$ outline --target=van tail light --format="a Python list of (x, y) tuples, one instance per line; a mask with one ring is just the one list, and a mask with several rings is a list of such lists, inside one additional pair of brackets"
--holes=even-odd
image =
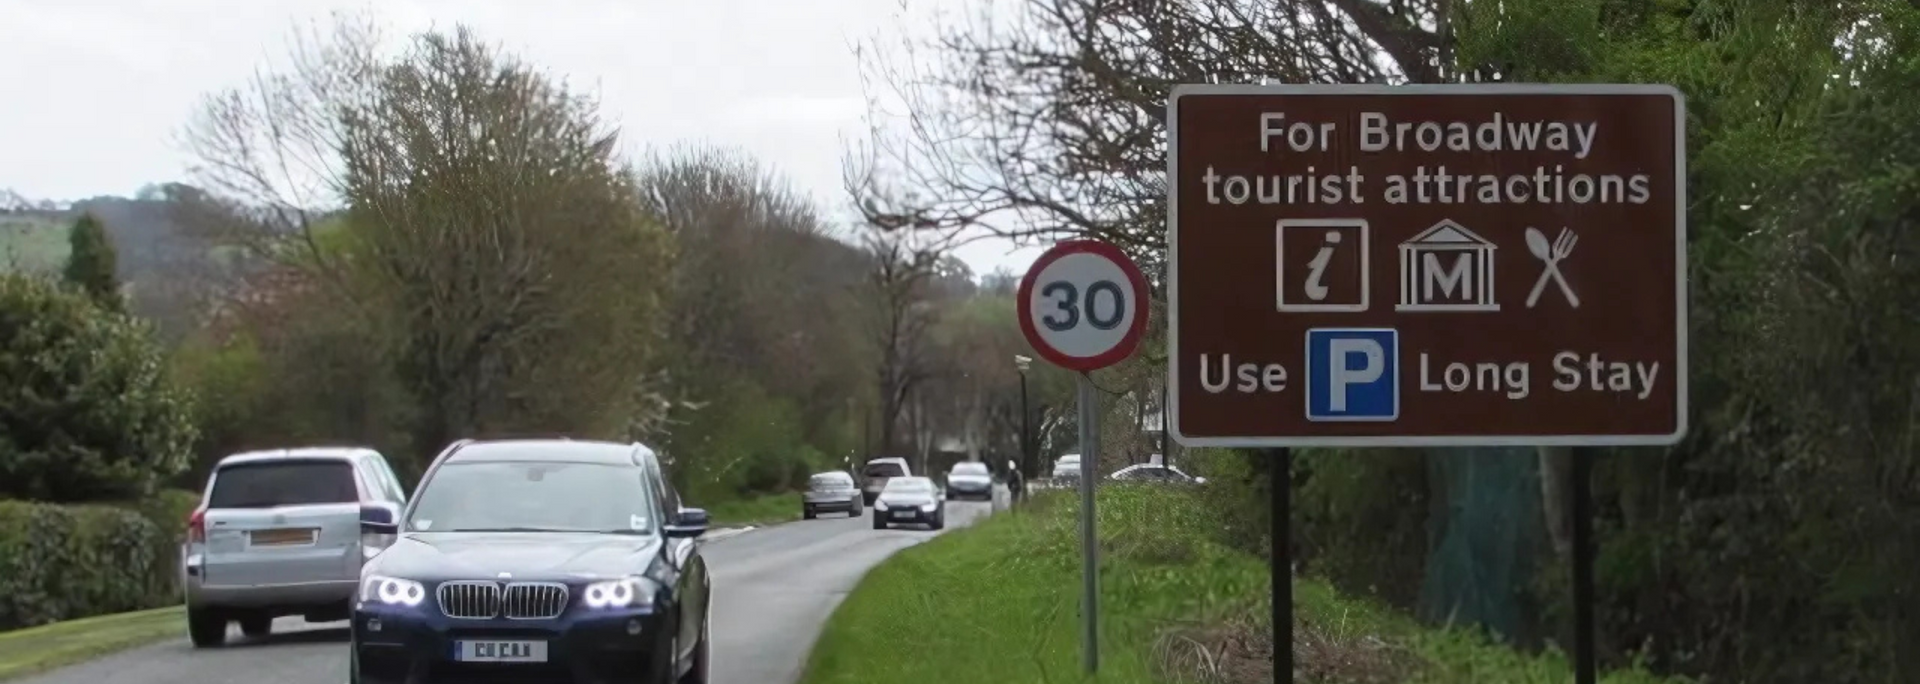
[(206, 539), (205, 520), (205, 509), (196, 509), (190, 516), (187, 522), (189, 543), (205, 543)]

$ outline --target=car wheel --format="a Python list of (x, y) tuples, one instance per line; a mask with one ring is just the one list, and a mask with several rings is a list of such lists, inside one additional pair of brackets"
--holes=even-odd
[(677, 655), (679, 651), (678, 644), (679, 624), (668, 624), (660, 640), (653, 645), (653, 652), (648, 659), (647, 670), (640, 680), (646, 684), (675, 684), (677, 680), (676, 675), (678, 663)]
[(272, 617), (264, 615), (242, 617), (239, 621), (241, 630), (245, 636), (256, 638), (265, 637), (271, 633)]
[(693, 655), (693, 661), (688, 671), (681, 679), (679, 684), (708, 684), (710, 679), (709, 670), (711, 641), (710, 630), (711, 621), (710, 616), (711, 594), (709, 594), (707, 607), (703, 612), (699, 641)]
[(357, 642), (350, 640), (350, 658), (348, 684), (362, 684), (362, 679), (358, 654), (359, 649)]
[(814, 510), (811, 508), (803, 508), (803, 518), (808, 520), (815, 519), (816, 515)]
[(883, 530), (888, 528), (883, 515), (877, 510), (873, 518), (873, 528), (877, 530)]
[(187, 612), (188, 629), (191, 643), (196, 647), (216, 647), (225, 643), (227, 631), (227, 618), (212, 609), (205, 608), (197, 609), (189, 608)]

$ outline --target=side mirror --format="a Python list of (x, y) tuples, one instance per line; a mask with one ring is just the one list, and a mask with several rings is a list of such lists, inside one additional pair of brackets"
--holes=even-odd
[(709, 524), (709, 516), (706, 510), (698, 508), (681, 508), (674, 518), (673, 522), (665, 527), (667, 536), (678, 538), (696, 538), (702, 535), (707, 531)]
[(360, 511), (361, 530), (363, 534), (397, 534), (398, 530), (399, 508), (391, 503), (379, 502), (362, 504)]

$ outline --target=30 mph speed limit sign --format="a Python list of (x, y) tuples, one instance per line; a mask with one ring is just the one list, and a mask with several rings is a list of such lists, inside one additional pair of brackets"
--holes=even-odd
[(1094, 508), (1094, 482), (1101, 474), (1099, 393), (1088, 373), (1121, 362), (1134, 351), (1146, 330), (1148, 293), (1145, 278), (1135, 264), (1118, 248), (1099, 241), (1070, 241), (1057, 244), (1038, 258), (1021, 281), (1017, 297), (1020, 323), (1025, 336), (1038, 355), (1061, 367), (1078, 372), (1077, 389), (1080, 466), (1080, 522), (1083, 559), (1082, 634), (1085, 670), (1091, 674), (1098, 671), (1098, 564)]
[(1134, 351), (1146, 329), (1148, 292), (1145, 279), (1138, 267), (1118, 248), (1100, 241), (1080, 240), (1059, 243), (1038, 258), (1022, 279), (1017, 297), (1021, 327), (1027, 339), (1039, 355), (1058, 366), (1085, 373), (1116, 364)]

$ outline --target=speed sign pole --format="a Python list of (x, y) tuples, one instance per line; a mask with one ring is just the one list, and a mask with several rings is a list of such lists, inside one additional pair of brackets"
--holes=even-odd
[(1059, 243), (1036, 259), (1023, 278), (1017, 294), (1020, 328), (1037, 355), (1053, 364), (1078, 373), (1078, 425), (1080, 448), (1080, 526), (1083, 555), (1083, 585), (1082, 602), (1084, 667), (1089, 674), (1098, 672), (1098, 564), (1095, 519), (1095, 487), (1099, 472), (1098, 390), (1089, 373), (1123, 361), (1135, 351), (1146, 329), (1148, 289), (1145, 278), (1134, 262), (1115, 246), (1100, 241), (1078, 240)]

